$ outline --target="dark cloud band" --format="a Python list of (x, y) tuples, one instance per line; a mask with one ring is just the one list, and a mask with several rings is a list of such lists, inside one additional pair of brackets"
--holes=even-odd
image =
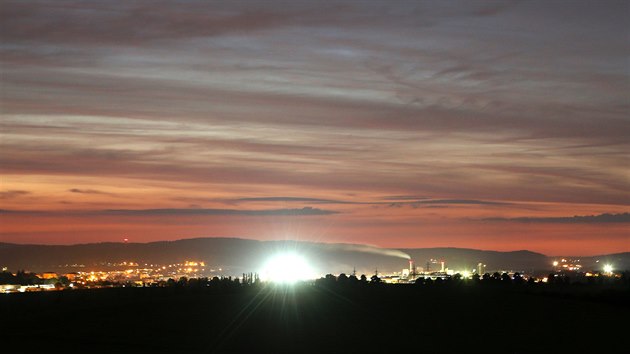
[(630, 213), (622, 213), (616, 214), (604, 213), (604, 214), (584, 216), (558, 217), (530, 217), (508, 218), (487, 218), (482, 220), (487, 221), (492, 221), (503, 222), (508, 221), (526, 223), (553, 223), (570, 224), (577, 223), (575, 224), (608, 223), (630, 223)]

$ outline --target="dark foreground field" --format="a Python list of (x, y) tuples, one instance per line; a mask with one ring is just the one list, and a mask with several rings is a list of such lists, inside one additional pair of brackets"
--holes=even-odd
[(401, 350), (414, 353), (533, 353), (557, 351), (579, 353), (626, 353), (630, 314), (627, 290), (604, 291), (517, 289), (466, 287), (367, 286), (354, 288), (329, 288), (303, 285), (299, 287), (249, 287), (225, 289), (193, 288), (125, 288), (0, 295), (0, 351), (6, 353), (95, 353), (232, 353), (391, 353)]

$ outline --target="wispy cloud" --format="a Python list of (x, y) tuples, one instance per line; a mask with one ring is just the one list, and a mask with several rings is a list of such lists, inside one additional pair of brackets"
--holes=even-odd
[(243, 198), (231, 199), (232, 201), (241, 203), (242, 202), (302, 202), (324, 204), (353, 204), (353, 202), (343, 201), (344, 200), (322, 199), (317, 198), (297, 197), (256, 197), (254, 198)]
[(192, 208), (188, 209), (143, 209), (139, 210), (127, 209), (105, 210), (104, 213), (109, 214), (134, 216), (132, 215), (157, 216), (163, 215), (166, 216), (184, 216), (223, 215), (258, 216), (298, 216), (321, 215), (329, 215), (338, 213), (339, 212), (308, 207), (297, 209), (277, 209), (255, 210), (223, 209)]
[(30, 192), (29, 191), (21, 190), (8, 190), (0, 192), (0, 199), (9, 199), (30, 194)]
[(459, 199), (423, 199), (423, 200), (396, 202), (386, 203), (391, 207), (398, 207), (409, 206), (415, 208), (426, 206), (429, 207), (455, 205), (479, 205), (492, 206), (511, 205), (511, 203), (505, 202), (489, 201), (481, 200)]
[(299, 203), (303, 202), (307, 203), (324, 204), (373, 204), (369, 202), (364, 202), (348, 201), (340, 200), (326, 199), (303, 197), (293, 197), (279, 196), (277, 197), (250, 197), (244, 198), (230, 199), (229, 201), (237, 203), (250, 202), (288, 202), (290, 203), (295, 202)]
[(424, 196), (406, 195), (396, 195), (392, 196), (387, 196), (380, 198), (384, 200), (397, 201), (407, 201), (411, 200), (414, 201), (426, 199), (432, 199), (429, 197)]
[(57, 211), (31, 210), (22, 210), (0, 209), (0, 214), (32, 215), (55, 216), (110, 216), (114, 215), (121, 216), (232, 216), (317, 216), (330, 215), (339, 213), (338, 211), (328, 210), (310, 207), (303, 207), (304, 208), (270, 209), (251, 210), (239, 209), (222, 209), (200, 208), (173, 208), (151, 209), (113, 209), (101, 210), (79, 211), (75, 210)]
[(434, 199), (426, 197), (402, 196), (391, 196), (384, 197), (377, 201), (371, 200), (355, 201), (325, 199), (302, 197), (258, 197), (231, 199), (228, 201), (233, 202), (304, 202), (320, 204), (343, 204), (366, 205), (384, 205), (392, 207), (412, 206), (410, 207), (449, 205), (508, 205), (511, 203), (492, 201), (461, 199)]
[(108, 195), (112, 196), (116, 194), (112, 193), (111, 193), (93, 189), (83, 189), (74, 188), (67, 190), (72, 193), (85, 194), (93, 194)]
[(435, 199), (433, 200), (422, 200), (415, 203), (424, 204), (452, 204), (473, 205), (505, 205), (511, 203), (491, 201), (479, 200), (457, 199)]
[(623, 213), (615, 214), (605, 213), (603, 214), (596, 215), (561, 217), (529, 217), (507, 218), (486, 218), (481, 220), (486, 221), (495, 221), (502, 222), (506, 221), (528, 223), (590, 223), (630, 223), (630, 213)]

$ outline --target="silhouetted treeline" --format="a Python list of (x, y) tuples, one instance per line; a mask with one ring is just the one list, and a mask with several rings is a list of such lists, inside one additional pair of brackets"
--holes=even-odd
[(504, 286), (508, 285), (521, 286), (536, 286), (540, 287), (547, 286), (578, 285), (602, 285), (626, 287), (630, 287), (630, 272), (626, 271), (616, 276), (586, 276), (578, 275), (573, 278), (570, 274), (562, 273), (550, 273), (545, 280), (532, 277), (526, 278), (518, 272), (513, 274), (495, 272), (491, 274), (487, 273), (482, 275), (474, 274), (471, 279), (464, 279), (462, 275), (458, 273), (451, 276), (438, 277), (434, 279), (430, 277), (419, 277), (411, 283), (397, 284), (385, 284), (379, 276), (373, 275), (368, 279), (366, 275), (362, 275), (358, 278), (354, 275), (347, 276), (344, 272), (338, 276), (327, 274), (326, 276), (316, 280), (315, 284), (319, 286), (356, 286), (375, 285), (380, 284), (390, 286), (400, 285), (405, 286), (413, 285), (418, 286), (432, 286), (443, 285), (447, 286), (462, 285), (497, 286)]
[(206, 277), (198, 278), (194, 278), (180, 277), (177, 281), (171, 278), (166, 281), (160, 281), (151, 285), (155, 287), (179, 287), (202, 288), (232, 289), (259, 284), (260, 282), (257, 276), (254, 281), (253, 278), (246, 278), (242, 279), (230, 277), (218, 277), (216, 276), (211, 278)]
[[(416, 284), (390, 285), (375, 276), (329, 275), (317, 281), (286, 285), (246, 282), (232, 278), (174, 279), (154, 287), (109, 288), (71, 291), (56, 291), (0, 295), (0, 331), (7, 340), (3, 344), (4, 351), (20, 353), (62, 352), (67, 353), (384, 353), (410, 352), (479, 353), (537, 353), (542, 352), (623, 353), (620, 343), (627, 329), (621, 325), (607, 325), (605, 335), (609, 340), (581, 340), (575, 336), (600, 324), (624, 324), (629, 315), (627, 277), (609, 278), (610, 284), (585, 284), (554, 279), (550, 282), (528, 284), (517, 277), (489, 274), (485, 279), (462, 279), (456, 276), (439, 281), (420, 281)], [(64, 343), (55, 348), (49, 343)]]

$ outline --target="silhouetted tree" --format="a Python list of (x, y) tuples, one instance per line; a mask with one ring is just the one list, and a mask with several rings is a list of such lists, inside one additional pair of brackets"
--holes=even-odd
[(481, 277), (478, 273), (474, 273), (476, 274), (473, 274), (472, 279), (475, 283), (479, 283)]
[(517, 272), (514, 275), (513, 283), (519, 285), (524, 283), (524, 280), (521, 274)]
[(376, 275), (373, 275), (371, 278), (371, 283), (375, 284), (379, 284), (381, 283), (381, 279)]
[(67, 286), (70, 284), (70, 280), (65, 276), (62, 276), (58, 278), (59, 281), (62, 285)]
[(328, 287), (328, 288), (332, 287), (336, 285), (336, 278), (334, 275), (330, 274), (326, 274), (324, 278), (321, 278), (316, 281), (316, 284), (320, 286)]
[(26, 285), (33, 285), (42, 284), (43, 282), (42, 280), (37, 277), (34, 273), (30, 273), (23, 270), (19, 270), (16, 274), (14, 280), (15, 284)]
[(337, 282), (342, 285), (346, 285), (348, 281), (348, 278), (346, 274), (345, 273), (341, 273), (337, 278)]
[(0, 273), (0, 284), (13, 284), (15, 280), (15, 278), (12, 273), (3, 271), (3, 272)]

